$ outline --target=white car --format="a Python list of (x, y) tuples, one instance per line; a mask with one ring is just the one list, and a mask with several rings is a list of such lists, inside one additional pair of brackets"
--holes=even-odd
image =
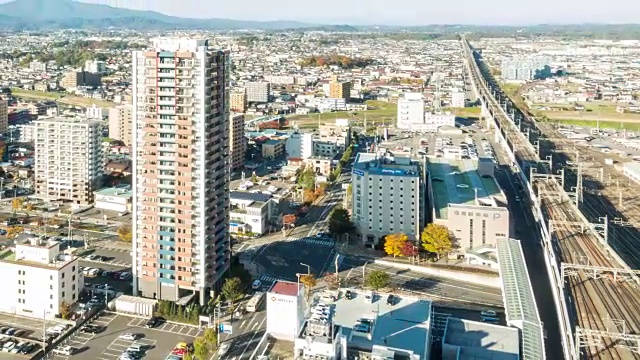
[(124, 340), (129, 340), (134, 341), (139, 337), (135, 334), (131, 333), (124, 333), (118, 336), (120, 337), (117, 338)]
[(223, 356), (229, 351), (230, 347), (230, 346), (229, 342), (223, 342), (218, 349), (218, 357)]
[(60, 347), (53, 349), (53, 352), (60, 355), (67, 356), (71, 356), (73, 353), (73, 348), (69, 346), (62, 346), (64, 347)]

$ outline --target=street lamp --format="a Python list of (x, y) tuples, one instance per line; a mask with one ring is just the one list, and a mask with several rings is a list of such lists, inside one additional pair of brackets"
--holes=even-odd
[(308, 267), (307, 268), (307, 275), (310, 275), (311, 274), (310, 269), (311, 269), (310, 265), (304, 263), (300, 263), (300, 265)]

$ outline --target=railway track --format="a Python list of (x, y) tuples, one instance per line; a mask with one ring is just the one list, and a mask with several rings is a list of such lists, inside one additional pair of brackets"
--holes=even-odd
[[(640, 292), (633, 284), (626, 282), (619, 282), (607, 277), (599, 277), (584, 270), (577, 270), (563, 280), (568, 313), (573, 315), (571, 331), (575, 333), (577, 328), (617, 333), (640, 334)], [(524, 171), (533, 166), (538, 172), (552, 175), (556, 174), (553, 164), (546, 164), (544, 154), (556, 157), (552, 151), (558, 145), (568, 149), (573, 148), (573, 143), (548, 143), (544, 147), (540, 134), (546, 134), (544, 128), (538, 128), (538, 123), (512, 104), (492, 79), (489, 85), (475, 66), (472, 74), (486, 106), (498, 125), (500, 131), (513, 151), (520, 168)], [(544, 215), (547, 219), (560, 222), (555, 228), (553, 235), (555, 239), (554, 250), (562, 263), (615, 268), (623, 267), (614, 259), (609, 257), (606, 250), (590, 230), (586, 232), (568, 223), (581, 223), (587, 226), (577, 214), (569, 196), (565, 194), (561, 197), (543, 197), (540, 202)], [(597, 343), (583, 344), (578, 357), (582, 359), (640, 359), (640, 355), (625, 348), (616, 340), (609, 338), (599, 338)], [(585, 193), (582, 211), (589, 220), (608, 214), (599, 212), (603, 207)], [(556, 193), (565, 191), (553, 178), (544, 179), (537, 178), (532, 185), (538, 191)], [(529, 127), (529, 140), (519, 132), (522, 126)], [(633, 253), (634, 246), (629, 243), (625, 248), (627, 253)], [(531, 143), (539, 143), (539, 154), (534, 151)], [(515, 125), (502, 109), (511, 114), (518, 125)], [(607, 206), (613, 212), (615, 206)], [(599, 155), (591, 155), (598, 159)]]
[[(583, 271), (579, 271), (567, 278), (566, 287), (571, 291), (575, 326), (590, 329), (615, 332), (640, 333), (640, 304), (637, 299), (640, 298), (640, 291), (630, 283), (615, 281), (609, 277), (595, 278), (590, 274)], [(608, 267), (619, 267), (615, 260), (608, 258), (598, 242), (591, 234), (581, 232), (575, 227), (559, 223), (554, 226), (554, 235), (560, 250), (560, 258), (562, 262), (585, 265)], [(583, 348), (581, 353), (583, 359), (640, 359), (640, 355), (632, 352), (626, 348), (616, 346), (616, 341), (609, 338), (602, 338), (600, 345), (593, 345)], [(541, 203), (545, 214), (553, 221), (578, 223), (582, 221), (572, 212), (569, 198), (547, 197), (542, 196)], [(534, 183), (539, 190), (549, 192), (556, 192), (560, 185), (554, 180), (538, 180)]]

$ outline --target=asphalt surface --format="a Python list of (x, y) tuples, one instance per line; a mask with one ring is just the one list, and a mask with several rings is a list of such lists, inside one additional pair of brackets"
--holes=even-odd
[(464, 303), (474, 305), (502, 308), (503, 301), (500, 289), (482, 286), (466, 282), (436, 277), (413, 271), (371, 263), (369, 259), (363, 258), (348, 257), (343, 259), (340, 264), (340, 275), (344, 282), (350, 286), (363, 286), (363, 266), (365, 270), (365, 275), (375, 270), (383, 271), (390, 275), (390, 287), (410, 292), (436, 301)]

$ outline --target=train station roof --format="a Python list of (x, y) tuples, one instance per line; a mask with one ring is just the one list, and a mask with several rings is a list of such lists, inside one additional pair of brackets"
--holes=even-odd
[(522, 360), (545, 359), (543, 328), (539, 315), (522, 248), (519, 239), (498, 239), (497, 248), (502, 286), (502, 290), (505, 306), (507, 323), (521, 330)]

